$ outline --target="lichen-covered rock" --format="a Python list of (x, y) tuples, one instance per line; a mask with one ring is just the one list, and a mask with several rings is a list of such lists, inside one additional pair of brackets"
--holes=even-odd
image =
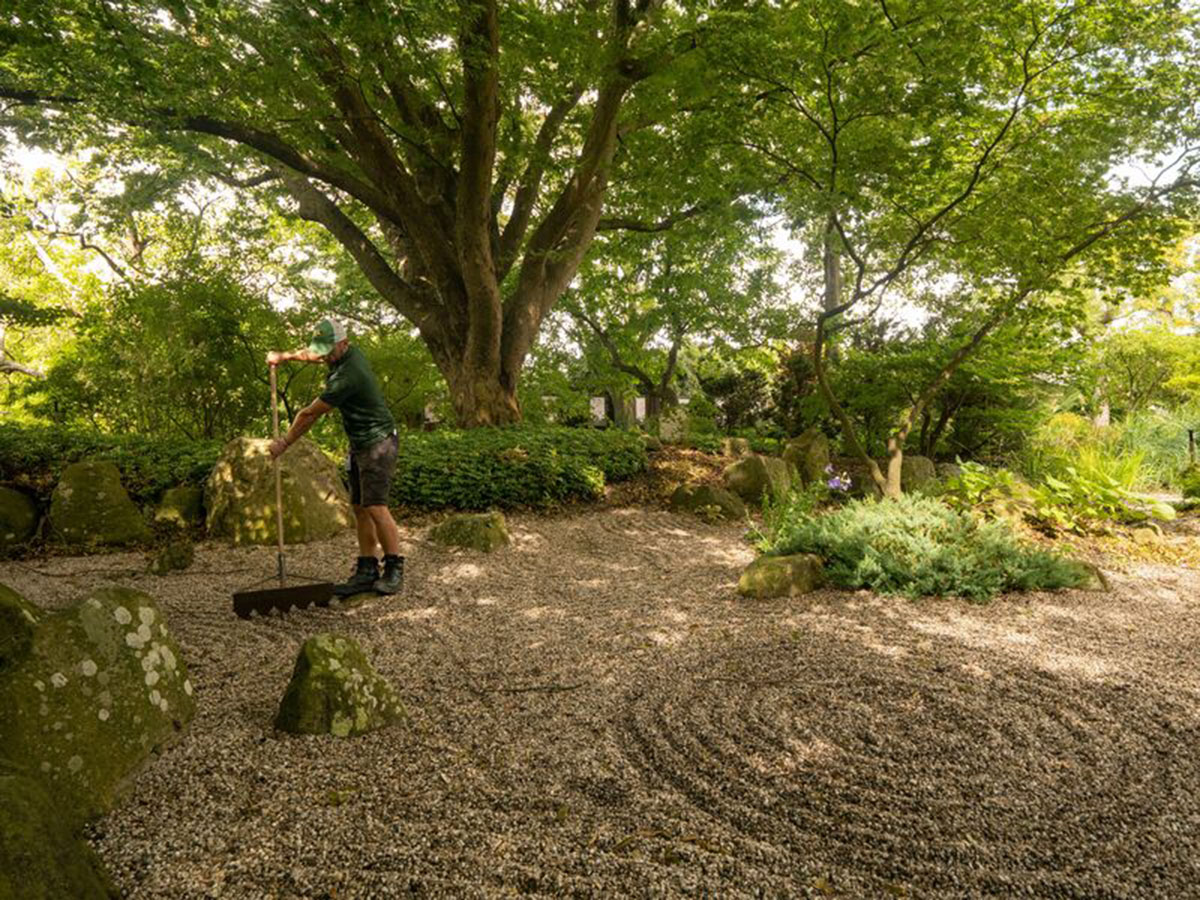
[(145, 542), (151, 537), (151, 532), (141, 513), (127, 494), (121, 482), (119, 470), (111, 461), (85, 461), (69, 465), (64, 471), (52, 495), (49, 518), (53, 536), (69, 544), (118, 546)]
[(126, 587), (100, 587), (71, 608), (56, 612), (41, 612), (28, 653), (0, 675), (0, 710), (4, 710), (4, 728), (0, 730), (0, 757), (12, 761), (43, 781), (65, 811), (81, 820), (108, 810), (126, 783), (154, 751), (172, 741), (194, 715), (192, 689), (178, 646), (168, 631), (160, 610), (149, 595)]
[[(228, 538), (235, 544), (274, 544), (276, 540), (275, 492), (273, 466), (266, 440), (240, 437), (226, 445), (206, 482), (204, 504), (207, 511), (207, 529), (210, 536)], [(303, 543), (331, 538), (352, 525), (349, 497), (336, 465), (311, 441), (302, 438), (281, 457), (282, 470), (285, 544)]]
[(645, 448), (648, 452), (657, 452), (663, 450), (663, 442), (657, 437), (650, 434), (645, 434), (643, 437), (643, 441)]
[(182, 485), (166, 490), (154, 515), (154, 523), (172, 526), (186, 530), (204, 525), (203, 489), (194, 485)]
[(830, 456), (829, 441), (819, 429), (815, 426), (806, 430), (799, 436), (789, 441), (782, 454), (782, 458), (798, 475), (805, 486), (824, 479), (826, 474), (826, 469), (830, 464)]
[(38, 517), (37, 508), (33, 500), (22, 492), (6, 487), (0, 487), (0, 552), (22, 545), (28, 541), (35, 535)]
[(194, 558), (194, 544), (186, 538), (177, 538), (172, 540), (164, 546), (154, 555), (149, 568), (152, 574), (163, 576), (176, 571), (184, 571), (192, 565)]
[(734, 520), (745, 519), (746, 509), (742, 500), (726, 489), (709, 485), (681, 485), (673, 494), (670, 500), (671, 510)]
[(796, 555), (774, 557), (766, 556), (758, 558), (744, 571), (739, 580), (738, 590), (741, 595), (760, 599), (796, 596), (810, 592), (821, 586), (824, 581), (822, 562), (819, 557), (811, 554), (794, 554)]
[(374, 671), (358, 643), (350, 638), (327, 633), (315, 636), (304, 643), (298, 656), (293, 673), (274, 722), (276, 729), (294, 734), (326, 734), (342, 737), (357, 735), (385, 726), (403, 717), (405, 712), (392, 687)]
[(77, 832), (79, 823), (63, 816), (55, 801), (39, 781), (14, 767), (0, 764), (0, 898), (27, 898), (31, 900), (105, 900), (119, 896), (107, 878), (96, 855)]
[(451, 516), (433, 528), (429, 535), (431, 540), (442, 545), (462, 547), (487, 552), (508, 544), (510, 540), (504, 516), (498, 512), (475, 514), (457, 514)]
[(38, 610), (14, 590), (0, 583), (0, 673), (16, 664), (27, 656), (32, 645), (34, 632), (40, 618)]
[(739, 458), (751, 455), (753, 451), (749, 440), (745, 438), (734, 437), (724, 439), (722, 446), (723, 454), (730, 457)]
[(761, 502), (763, 496), (769, 492), (777, 496), (786, 493), (791, 485), (791, 474), (787, 465), (782, 459), (759, 455), (752, 455), (731, 464), (726, 468), (723, 476), (726, 487), (745, 501), (751, 503)]

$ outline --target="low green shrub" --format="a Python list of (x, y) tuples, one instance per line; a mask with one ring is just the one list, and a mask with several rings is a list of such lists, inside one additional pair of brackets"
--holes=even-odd
[(601, 496), (606, 482), (626, 479), (646, 468), (645, 444), (639, 433), (626, 430), (520, 426), (516, 427), (402, 433), (399, 459), (391, 496), (394, 503), (423, 508), (453, 508), (471, 510), (524, 506), (539, 507), (574, 500), (590, 500)]
[(728, 436), (733, 437), (739, 437), (747, 439), (750, 443), (751, 449), (756, 453), (775, 456), (781, 455), (785, 443), (778, 434), (766, 434), (756, 428), (739, 428), (729, 431)]
[(720, 434), (704, 432), (689, 432), (685, 441), (688, 448), (712, 455), (718, 455), (723, 452), (724, 440)]
[(829, 499), (831, 491), (826, 481), (818, 480), (804, 487), (798, 482), (780, 496), (769, 490), (764, 495), (762, 505), (763, 516), (762, 527), (752, 529), (751, 536), (757, 548), (762, 552), (768, 552), (777, 545), (785, 545), (790, 541), (792, 531), (815, 515), (822, 504)]
[(1005, 591), (1042, 590), (1084, 585), (1088, 574), (1082, 565), (1021, 543), (1008, 525), (1001, 521), (983, 522), (967, 511), (955, 510), (932, 498), (910, 495), (897, 500), (858, 500), (819, 516), (801, 515), (780, 532), (768, 551), (772, 556), (814, 552), (824, 560), (826, 573), (832, 583), (847, 589), (868, 589), (884, 594), (908, 596), (957, 596), (981, 602)]
[(202, 484), (215, 462), (222, 446), (222, 442), (144, 437), (132, 434), (108, 435), (68, 428), (47, 426), (21, 426), (6, 424), (0, 426), (0, 482), (18, 485), (31, 491), (43, 501), (47, 501), (64, 468), (71, 463), (84, 459), (106, 459), (116, 464), (121, 473), (124, 486), (134, 501), (142, 505), (157, 501), (165, 490), (179, 484)]

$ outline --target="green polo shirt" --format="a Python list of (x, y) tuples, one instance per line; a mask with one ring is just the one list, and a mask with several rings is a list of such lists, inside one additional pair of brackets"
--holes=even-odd
[(343, 424), (353, 450), (364, 449), (389, 436), (395, 429), (394, 420), (385, 402), (382, 391), (364, 354), (352, 345), (338, 361), (330, 363), (325, 389), (319, 399), (340, 410)]

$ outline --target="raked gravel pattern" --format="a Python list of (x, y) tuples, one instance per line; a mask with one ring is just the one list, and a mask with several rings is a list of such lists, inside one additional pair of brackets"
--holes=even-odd
[[(43, 561), (44, 577), (17, 563), (0, 563), (0, 579), (50, 607), (114, 576), (157, 597), (189, 664), (199, 710), (188, 734), (143, 773), (124, 804), (92, 828), (90, 839), (130, 898), (478, 896), (963, 897), (1200, 898), (1200, 578), (1194, 570), (1143, 565), (1115, 576), (1111, 595), (1075, 592), (1007, 597), (983, 607), (952, 601), (911, 602), (827, 591), (791, 601), (748, 602), (734, 592), (737, 575), (753, 556), (739, 529), (637, 508), (579, 514), (509, 517), (514, 545), (490, 556), (439, 549), (406, 527), (407, 586), (403, 595), (344, 611), (320, 610), (246, 622), (230, 614), (230, 593), (273, 570), (273, 550), (202, 545), (192, 571), (163, 578), (133, 574), (145, 564), (138, 554)], [(411, 712), (406, 724), (351, 740), (276, 736), (269, 726), (302, 640), (323, 630), (357, 638)], [(341, 577), (355, 551), (348, 537), (292, 550), (293, 569)]]

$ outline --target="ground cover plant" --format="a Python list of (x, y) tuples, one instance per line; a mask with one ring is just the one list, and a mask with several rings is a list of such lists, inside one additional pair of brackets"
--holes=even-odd
[(908, 495), (898, 499), (857, 500), (823, 513), (804, 512), (803, 503), (797, 502), (794, 515), (777, 524), (765, 549), (769, 555), (812, 553), (822, 557), (830, 582), (845, 589), (866, 589), (905, 597), (954, 596), (976, 601), (987, 600), (1004, 591), (1045, 590), (1081, 586), (1089, 575), (1082, 565), (1022, 542), (1003, 521), (985, 522), (966, 511), (953, 509), (935, 498)]
[(487, 509), (491, 507), (546, 506), (576, 500), (595, 500), (602, 495), (606, 483), (624, 480), (646, 468), (645, 442), (637, 433), (614, 429), (512, 427), (428, 432), (406, 432), (401, 439), (400, 459), (391, 497), (398, 504), (423, 508)]
[(1136, 459), (1129, 465), (1114, 465), (1101, 457), (1085, 452), (1079, 456), (1078, 464), (1062, 463), (1054, 469), (1056, 474), (1044, 473), (1039, 481), (1029, 482), (1006, 468), (991, 468), (978, 463), (964, 462), (959, 475), (946, 483), (941, 491), (944, 500), (959, 509), (980, 511), (989, 515), (1022, 519), (1039, 528), (1081, 533), (1108, 528), (1114, 524), (1135, 524), (1153, 520), (1169, 521), (1175, 518), (1175, 509), (1163, 500), (1136, 492), (1128, 486), (1136, 481)]
[(47, 500), (64, 468), (71, 463), (86, 459), (112, 461), (121, 473), (124, 486), (134, 501), (142, 505), (154, 502), (170, 487), (183, 484), (203, 485), (219, 454), (223, 442), (127, 434), (105, 434), (72, 427), (0, 425), (0, 482), (22, 487), (43, 500)]

